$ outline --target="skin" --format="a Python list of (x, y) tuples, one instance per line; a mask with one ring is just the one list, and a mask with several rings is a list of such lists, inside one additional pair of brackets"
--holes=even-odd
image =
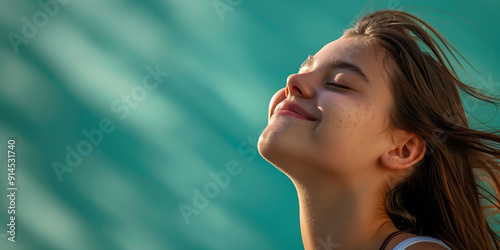
[[(376, 45), (361, 37), (346, 38), (342, 37), (326, 45), (314, 55), (314, 63), (308, 67), (301, 68), (298, 73), (289, 76), (285, 88), (278, 90), (270, 101), (268, 125), (259, 137), (258, 148), (262, 157), (286, 174), (292, 181), (296, 188), (299, 200), (301, 233), (305, 249), (378, 249), (388, 235), (398, 230), (385, 211), (383, 204), (387, 193), (396, 183), (412, 172), (413, 165), (425, 156), (425, 143), (417, 134), (397, 129), (390, 130), (389, 112), (392, 102), (388, 75), (384, 66), (384, 51)], [(312, 121), (275, 113), (275, 109), (285, 100), (292, 100), (318, 120)], [(349, 69), (330, 69), (327, 64), (329, 59), (338, 59), (358, 66), (368, 78), (368, 82)], [(391, 249), (403, 240), (416, 235), (405, 233), (392, 239), (386, 249)], [(431, 243), (418, 243), (407, 249), (445, 249), (438, 245)], [(345, 86), (331, 85), (327, 84), (331, 82)]]

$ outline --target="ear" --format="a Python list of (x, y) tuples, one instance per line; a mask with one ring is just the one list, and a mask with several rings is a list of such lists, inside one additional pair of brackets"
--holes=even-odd
[(414, 133), (400, 131), (398, 138), (402, 138), (397, 142), (399, 143), (394, 145), (390, 149), (381, 156), (381, 160), (383, 165), (388, 168), (393, 169), (405, 169), (410, 167), (414, 165), (420, 161), (425, 156), (426, 150), (426, 144), (424, 140), (418, 135)]

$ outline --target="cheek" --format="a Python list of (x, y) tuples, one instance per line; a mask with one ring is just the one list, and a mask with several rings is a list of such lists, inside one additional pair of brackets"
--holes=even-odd
[(360, 164), (359, 160), (363, 160), (360, 155), (370, 150), (372, 139), (379, 132), (378, 125), (377, 112), (374, 108), (373, 102), (366, 98), (351, 99), (345, 98), (338, 98), (333, 101), (329, 101), (324, 104), (324, 109), (329, 111), (324, 113), (325, 117), (322, 125), (318, 128), (318, 132), (315, 139), (323, 154), (328, 155), (327, 161), (338, 164), (347, 165)]
[(372, 102), (366, 98), (361, 98), (353, 99), (346, 97), (347, 98), (342, 97), (333, 101), (329, 101), (324, 104), (325, 125), (324, 128), (330, 131), (331, 134), (341, 134), (346, 135), (357, 134), (361, 131), (366, 130), (367, 127), (370, 127), (371, 123), (375, 120), (374, 111), (372, 107)]

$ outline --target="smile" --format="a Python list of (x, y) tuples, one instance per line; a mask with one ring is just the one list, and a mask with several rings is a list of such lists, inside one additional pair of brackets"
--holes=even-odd
[(285, 116), (289, 116), (294, 117), (305, 120), (310, 120), (309, 118), (305, 117), (298, 113), (294, 112), (290, 110), (280, 110), (275, 113), (276, 115)]
[(289, 100), (285, 100), (284, 102), (277, 106), (275, 110), (275, 114), (283, 115), (286, 116), (290, 116), (298, 118), (305, 120), (316, 121), (317, 119), (298, 104), (294, 102)]

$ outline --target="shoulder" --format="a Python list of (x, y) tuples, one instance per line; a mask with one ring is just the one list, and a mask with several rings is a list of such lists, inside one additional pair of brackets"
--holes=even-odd
[(426, 236), (407, 235), (403, 239), (399, 239), (397, 245), (390, 249), (397, 250), (451, 250), (445, 243), (438, 239), (432, 237)]
[(418, 242), (406, 248), (406, 250), (449, 250), (449, 248), (447, 248), (440, 244), (433, 242)]

